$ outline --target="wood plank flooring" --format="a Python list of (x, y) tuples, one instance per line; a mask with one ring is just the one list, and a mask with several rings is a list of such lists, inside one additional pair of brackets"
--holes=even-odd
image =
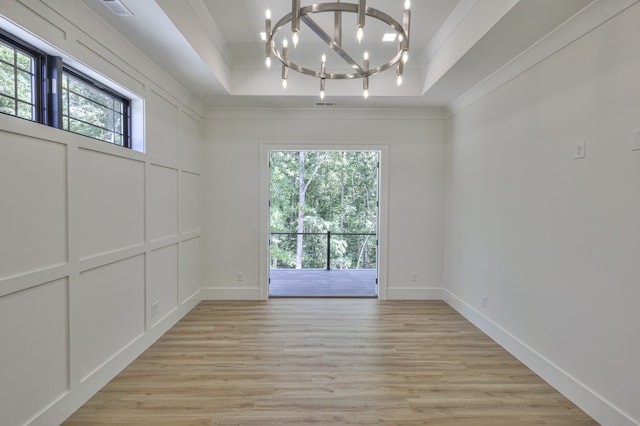
[(593, 420), (443, 302), (386, 302), (373, 299), (272, 299), (266, 302), (202, 302), (167, 333), (66, 421), (65, 425), (439, 425), (596, 425)]

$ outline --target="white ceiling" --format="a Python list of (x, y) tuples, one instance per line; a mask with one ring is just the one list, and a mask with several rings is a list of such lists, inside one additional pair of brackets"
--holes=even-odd
[[(266, 9), (271, 9), (274, 23), (291, 9), (291, 0), (120, 0), (134, 13), (132, 17), (113, 16), (98, 0), (84, 0), (86, 4), (125, 37), (209, 106), (248, 106), (313, 107), (319, 99), (319, 80), (290, 71), (288, 89), (281, 88), (280, 68), (275, 62), (270, 71), (264, 65), (265, 46), (259, 34), (265, 27), (264, 17)], [(341, 108), (409, 108), (447, 105), (577, 13), (594, 0), (413, 0), (411, 6), (412, 15), (410, 57), (402, 86), (398, 88), (395, 82), (395, 72), (390, 70), (370, 78), (370, 98), (362, 99), (362, 80), (327, 81), (327, 101), (333, 101)], [(370, 53), (372, 65), (386, 62), (395, 47), (383, 46), (380, 40), (384, 27), (368, 19), (362, 47), (355, 42), (355, 14), (345, 14), (343, 21), (344, 48), (357, 58), (365, 48)], [(307, 56), (319, 59), (322, 53), (328, 53), (328, 68), (339, 62), (325, 44), (303, 25), (299, 48), (291, 51), (301, 61), (308, 61)], [(404, 0), (367, 0), (367, 6), (382, 10), (401, 22)], [(326, 19), (318, 14), (313, 18), (322, 23)], [(303, 7), (315, 2), (302, 0)], [(327, 21), (333, 27), (333, 19), (331, 15)], [(341, 0), (345, 4), (356, 0)]]

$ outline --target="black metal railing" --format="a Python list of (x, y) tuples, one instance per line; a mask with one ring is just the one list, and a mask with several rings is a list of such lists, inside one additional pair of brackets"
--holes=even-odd
[(283, 232), (274, 232), (270, 234), (270, 243), (271, 268), (328, 269), (376, 269), (377, 255), (377, 239), (375, 233), (338, 233), (329, 231), (324, 233), (314, 232), (297, 233)]

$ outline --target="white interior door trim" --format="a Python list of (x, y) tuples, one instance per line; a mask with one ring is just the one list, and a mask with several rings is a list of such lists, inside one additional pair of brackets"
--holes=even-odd
[(260, 295), (260, 300), (268, 300), (269, 256), (268, 248), (270, 229), (270, 216), (269, 212), (270, 184), (269, 151), (380, 151), (380, 163), (378, 188), (379, 194), (378, 225), (378, 299), (387, 300), (388, 232), (388, 178), (389, 145), (383, 143), (373, 144), (368, 142), (358, 143), (312, 143), (296, 142), (286, 143), (260, 142), (260, 149)]

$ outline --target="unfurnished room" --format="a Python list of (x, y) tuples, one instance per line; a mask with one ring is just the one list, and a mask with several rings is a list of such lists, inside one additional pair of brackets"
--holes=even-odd
[(0, 5), (0, 425), (255, 425), (587, 425), (640, 426), (640, 1), (629, 0), (1, 0)]

